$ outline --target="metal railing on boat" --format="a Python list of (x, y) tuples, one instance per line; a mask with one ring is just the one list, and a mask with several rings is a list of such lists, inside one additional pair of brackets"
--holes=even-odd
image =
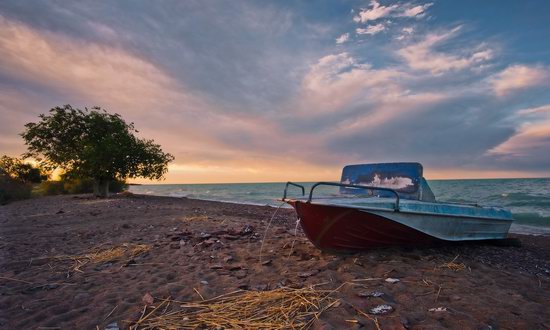
[[(314, 189), (319, 186), (323, 185), (327, 186), (331, 186), (351, 188), (367, 190), (373, 190), (390, 192), (394, 195), (396, 200), (394, 208), (395, 211), (399, 211), (400, 196), (396, 190), (390, 188), (369, 186), (357, 185), (341, 183), (329, 182), (317, 182), (311, 187), (308, 198), (306, 202), (311, 203), (313, 196)], [(287, 190), (289, 186), (294, 186), (302, 189), (302, 196), (305, 196), (305, 187), (299, 184), (291, 182), (287, 182), (284, 191), (283, 200), (285, 200), (287, 196)]]

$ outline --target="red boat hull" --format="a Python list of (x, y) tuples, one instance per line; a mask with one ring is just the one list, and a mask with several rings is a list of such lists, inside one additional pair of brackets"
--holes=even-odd
[(331, 252), (354, 252), (381, 247), (394, 246), (414, 246), (430, 244), (440, 240), (411, 228), (378, 215), (351, 208), (328, 206), (294, 201), (290, 204), (295, 208), (304, 232), (310, 241), (319, 249)]

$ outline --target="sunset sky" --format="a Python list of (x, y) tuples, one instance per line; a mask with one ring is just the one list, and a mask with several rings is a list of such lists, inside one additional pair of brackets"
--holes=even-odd
[(19, 134), (25, 123), (37, 120), (37, 115), (59, 105), (69, 104), (80, 108), (98, 105), (133, 121), (143, 137), (152, 138), (175, 157), (165, 183), (301, 181), (338, 179), (342, 165), (353, 163), (397, 161), (417, 161), (423, 163), (427, 178), (550, 177), (550, 1), (324, 1), (32, 1), (0, 1), (0, 154), (18, 156), (26, 149)]

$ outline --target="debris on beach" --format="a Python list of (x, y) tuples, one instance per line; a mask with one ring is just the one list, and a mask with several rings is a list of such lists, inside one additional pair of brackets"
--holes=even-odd
[(120, 328), (118, 326), (117, 322), (115, 322), (108, 324), (105, 328), (105, 330), (119, 330)]
[(71, 272), (83, 272), (81, 268), (89, 264), (108, 264), (118, 260), (125, 261), (128, 265), (134, 258), (147, 252), (150, 250), (150, 246), (143, 244), (136, 244), (124, 243), (122, 245), (104, 249), (95, 248), (87, 253), (80, 255), (64, 255), (53, 257), (54, 260), (62, 264), (68, 261), (72, 263), (68, 270), (68, 277)]
[(357, 293), (357, 296), (362, 297), (380, 297), (385, 294), (384, 293), (377, 291), (362, 291)]
[(280, 288), (275, 290), (265, 291), (248, 291), (240, 290), (218, 296), (214, 298), (195, 302), (186, 302), (164, 299), (155, 306), (145, 306), (140, 318), (130, 326), (130, 330), (146, 329), (207, 328), (215, 328), (226, 329), (230, 328), (279, 329), (305, 329), (325, 311), (333, 306), (337, 300), (329, 296), (332, 291), (326, 290), (317, 290), (313, 288), (294, 289), (290, 288)]
[(154, 303), (154, 299), (151, 294), (147, 293), (142, 297), (142, 302), (146, 305), (152, 305)]
[(447, 263), (442, 264), (439, 268), (447, 268), (454, 271), (460, 271), (465, 269), (466, 268), (465, 264), (461, 263), (457, 263), (455, 262), (458, 258), (461, 255), (457, 255), (454, 259)]
[(187, 216), (182, 218), (182, 221), (188, 222), (195, 221), (206, 221), (210, 218), (206, 215), (194, 215), (192, 216)]
[(231, 274), (234, 276), (238, 279), (242, 279), (246, 277), (247, 277), (248, 273), (246, 269), (241, 269)]
[(206, 240), (212, 237), (212, 235), (208, 233), (202, 232), (199, 234), (199, 238), (205, 240)]
[(395, 278), (386, 278), (385, 281), (386, 282), (393, 284), (399, 282), (400, 282), (400, 280)]
[(249, 235), (254, 233), (254, 227), (250, 225), (245, 225), (240, 232), (240, 234), (244, 236), (245, 235)]
[(301, 278), (305, 278), (313, 276), (317, 274), (318, 272), (318, 270), (310, 270), (312, 271), (303, 272), (298, 274), (299, 277)]
[(387, 314), (393, 311), (393, 307), (389, 305), (385, 305), (379, 305), (374, 307), (369, 310), (369, 313), (373, 315), (382, 315)]
[(431, 308), (427, 310), (430, 312), (446, 312), (447, 310), (447, 308), (445, 307), (437, 307), (435, 308)]

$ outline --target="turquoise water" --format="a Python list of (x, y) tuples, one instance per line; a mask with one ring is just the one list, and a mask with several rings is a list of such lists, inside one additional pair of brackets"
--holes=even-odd
[[(550, 178), (543, 179), (494, 179), (472, 180), (432, 180), (428, 181), (438, 201), (473, 203), (488, 206), (498, 206), (506, 208), (512, 211), (515, 221), (512, 227), (511, 232), (530, 234), (550, 234)], [(131, 186), (130, 191), (134, 193), (163, 196), (182, 197), (249, 204), (277, 206), (281, 204), (276, 200), (282, 197), (285, 183), (246, 183), (244, 184), (168, 184)], [(337, 193), (337, 188), (329, 187), (324, 187), (315, 191), (317, 195), (328, 195)], [(299, 194), (299, 189), (290, 187), (289, 191), (295, 195)], [(306, 186), (308, 192), (313, 183), (300, 183)]]

